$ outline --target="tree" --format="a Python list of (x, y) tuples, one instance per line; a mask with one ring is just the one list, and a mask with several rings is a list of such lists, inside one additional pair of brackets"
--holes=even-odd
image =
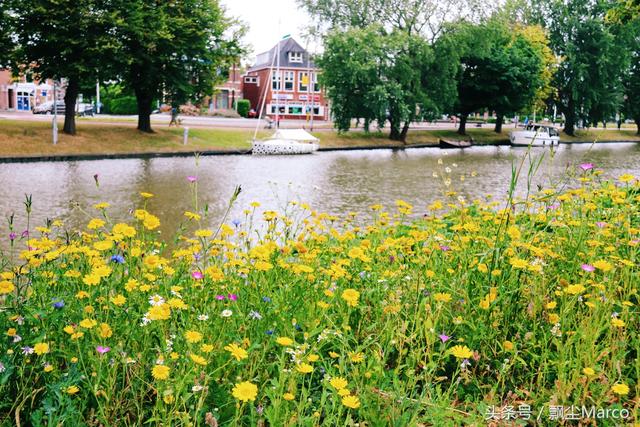
[(199, 99), (211, 93), (222, 69), (227, 67), (243, 53), (238, 39), (243, 33), (239, 30), (229, 33), (233, 21), (226, 17), (223, 10), (216, 0), (193, 0), (158, 2), (146, 0), (120, 0), (118, 4), (118, 23), (116, 32), (122, 42), (123, 82), (135, 92), (138, 108), (138, 129), (145, 132), (152, 132), (150, 118), (153, 100), (165, 96), (176, 106), (190, 99)]
[(592, 119), (596, 116), (605, 116), (614, 112), (622, 90), (621, 71), (626, 56), (621, 38), (603, 21), (608, 10), (598, 1), (570, 0), (565, 1), (551, 0), (534, 0), (532, 10), (536, 11), (536, 20), (545, 27), (549, 35), (550, 45), (559, 62), (554, 78), (554, 85), (557, 89), (556, 102), (565, 119), (564, 132), (574, 136), (576, 121)]
[(634, 120), (637, 127), (637, 134), (640, 135), (640, 102), (637, 101), (640, 99), (640, 22), (639, 22), (631, 28), (632, 34), (629, 46), (629, 51), (631, 52), (630, 65), (623, 78), (624, 88), (624, 112), (626, 116)]
[(323, 34), (330, 30), (345, 30), (351, 28), (365, 28), (371, 25), (380, 25), (389, 32), (396, 30), (412, 35), (421, 34), (433, 42), (440, 36), (446, 23), (460, 20), (475, 21), (485, 18), (493, 11), (497, 4), (480, 0), (297, 0), (298, 4), (307, 10), (310, 15), (315, 18), (316, 25), (315, 32)]
[(80, 2), (73, 0), (22, 0), (13, 2), (12, 12), (14, 16), (17, 47), (13, 59), (14, 73), (20, 72), (33, 75), (35, 79), (43, 80), (48, 78), (66, 81), (65, 99), (65, 119), (63, 132), (73, 135), (76, 133), (75, 117), (75, 106), (78, 93), (83, 82), (94, 82), (108, 68), (114, 53), (114, 43), (111, 17), (108, 0), (87, 0)]
[(11, 18), (9, 14), (9, 6), (8, 1), (2, 1), (0, 4), (0, 69), (8, 65), (10, 61), (10, 56), (13, 45), (11, 38)]
[(352, 119), (364, 118), (366, 130), (374, 119), (380, 125), (388, 120), (390, 124), (390, 140), (405, 141), (411, 122), (419, 119), (432, 118), (441, 113), (451, 99), (455, 98), (455, 57), (451, 51), (451, 45), (443, 42), (432, 46), (419, 36), (414, 36), (398, 31), (387, 33), (381, 26), (373, 26), (362, 29), (355, 28), (345, 31), (332, 33), (325, 41), (325, 50), (318, 63), (323, 70), (322, 83), (331, 101), (335, 124), (339, 131), (348, 131)]

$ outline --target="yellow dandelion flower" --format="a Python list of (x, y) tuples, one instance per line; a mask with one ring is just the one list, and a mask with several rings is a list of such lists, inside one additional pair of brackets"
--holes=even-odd
[(295, 398), (295, 396), (291, 393), (285, 393), (283, 396), (284, 399), (288, 401), (294, 400)]
[(618, 383), (614, 385), (613, 385), (611, 389), (612, 392), (616, 394), (621, 396), (626, 395), (629, 393), (630, 389), (627, 384), (622, 383)]
[(622, 320), (618, 318), (613, 318), (611, 321), (612, 326), (616, 327), (621, 328), (625, 326), (625, 322)]
[(207, 362), (205, 358), (201, 356), (194, 354), (190, 354), (189, 356), (193, 362), (199, 365), (203, 366), (207, 365)]
[(50, 349), (50, 347), (48, 343), (38, 343), (36, 344), (35, 344), (33, 349), (34, 351), (38, 356), (49, 353)]
[(243, 382), (235, 385), (232, 391), (232, 395), (237, 399), (243, 402), (254, 401), (257, 395), (258, 389), (256, 385), (247, 381)]
[(342, 299), (346, 301), (348, 305), (352, 307), (356, 307), (357, 306), (360, 295), (360, 293), (354, 289), (347, 289), (341, 294)]
[(360, 407), (360, 402), (358, 397), (356, 396), (350, 395), (348, 396), (344, 396), (342, 399), (342, 404), (347, 407), (352, 409), (356, 409)]
[(232, 356), (238, 361), (245, 359), (249, 356), (248, 355), (247, 351), (237, 345), (238, 344), (233, 343), (224, 347), (224, 349), (231, 353)]
[(452, 296), (450, 295), (452, 294), (439, 292), (434, 294), (434, 300), (438, 302), (449, 302), (452, 300)]
[(203, 337), (204, 336), (200, 333), (196, 331), (190, 331), (192, 330), (185, 332), (185, 338), (188, 343), (196, 343), (201, 341)]
[(466, 359), (470, 358), (473, 354), (473, 353), (468, 347), (461, 345), (457, 345), (453, 347), (449, 350), (450, 354), (459, 359)]
[(79, 392), (79, 387), (73, 385), (66, 388), (65, 391), (68, 394), (73, 395)]
[(333, 377), (329, 382), (329, 384), (333, 387), (338, 390), (346, 388), (348, 384), (347, 380), (341, 377)]
[(12, 293), (15, 290), (15, 286), (12, 282), (5, 280), (1, 281), (0, 282), (0, 295)]
[(595, 375), (595, 371), (594, 369), (589, 367), (584, 367), (582, 371), (585, 375), (590, 376), (588, 377)]
[(296, 366), (296, 370), (301, 373), (305, 374), (313, 372), (313, 367), (309, 364), (305, 363), (301, 363)]
[(126, 297), (120, 294), (119, 294), (114, 297), (111, 298), (111, 302), (115, 305), (117, 306), (121, 306), (125, 304), (126, 302)]
[(278, 337), (276, 340), (277, 343), (283, 346), (292, 346), (294, 342), (291, 338), (285, 337)]
[(165, 380), (169, 377), (170, 369), (170, 368), (164, 365), (161, 365), (157, 364), (153, 367), (152, 371), (152, 375), (154, 379), (159, 380)]

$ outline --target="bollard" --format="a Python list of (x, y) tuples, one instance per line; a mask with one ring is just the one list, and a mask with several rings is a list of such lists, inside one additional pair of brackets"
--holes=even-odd
[(187, 145), (188, 140), (189, 128), (190, 127), (184, 127), (183, 141), (183, 145)]
[[(58, 129), (56, 117), (54, 116), (53, 120), (52, 121), (52, 131), (53, 145), (56, 145), (58, 140)], [(54, 104), (54, 108), (56, 108), (55, 103)]]

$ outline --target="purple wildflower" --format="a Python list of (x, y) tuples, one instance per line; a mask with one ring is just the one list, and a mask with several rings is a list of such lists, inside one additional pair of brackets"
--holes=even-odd
[(192, 277), (197, 280), (199, 280), (203, 278), (204, 276), (202, 272), (198, 271), (193, 271), (192, 273)]
[(593, 163), (584, 163), (579, 165), (579, 167), (584, 171), (590, 170), (593, 169), (594, 166)]
[(15, 238), (17, 237), (17, 234), (13, 232), (12, 231), (9, 235), (9, 239), (12, 241), (16, 239)]
[(117, 255), (113, 255), (110, 260), (113, 262), (123, 264), (125, 261), (124, 257), (120, 254), (115, 254)]
[(237, 301), (238, 297), (236, 294), (228, 294), (228, 296), (229, 300), (233, 301)]
[(581, 269), (587, 272), (591, 272), (595, 271), (595, 267), (589, 264), (582, 264), (581, 267)]
[(216, 294), (215, 299), (220, 301), (225, 300), (226, 297), (223, 295), (217, 295)]
[(441, 338), (442, 343), (445, 343), (452, 337), (447, 335), (443, 333), (439, 335), (440, 340)]
[(106, 353), (110, 351), (110, 347), (100, 345), (96, 347), (96, 351), (101, 355)]
[(53, 307), (57, 309), (62, 309), (65, 305), (64, 300), (60, 300), (53, 303)]
[(191, 183), (193, 183), (197, 181), (197, 177), (195, 176), (187, 176), (187, 180)]

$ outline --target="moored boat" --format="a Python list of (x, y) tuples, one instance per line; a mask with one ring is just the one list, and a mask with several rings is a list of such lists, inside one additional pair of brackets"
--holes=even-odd
[(278, 129), (270, 138), (263, 140), (254, 140), (252, 143), (252, 154), (257, 155), (277, 155), (300, 154), (309, 154), (318, 150), (319, 146), (319, 139), (302, 129)]
[(559, 132), (555, 127), (548, 125), (532, 123), (528, 123), (523, 129), (510, 132), (510, 141), (512, 146), (551, 146), (559, 144)]
[(447, 140), (440, 138), (439, 141), (439, 147), (442, 149), (466, 148), (473, 146), (471, 141), (467, 141)]

